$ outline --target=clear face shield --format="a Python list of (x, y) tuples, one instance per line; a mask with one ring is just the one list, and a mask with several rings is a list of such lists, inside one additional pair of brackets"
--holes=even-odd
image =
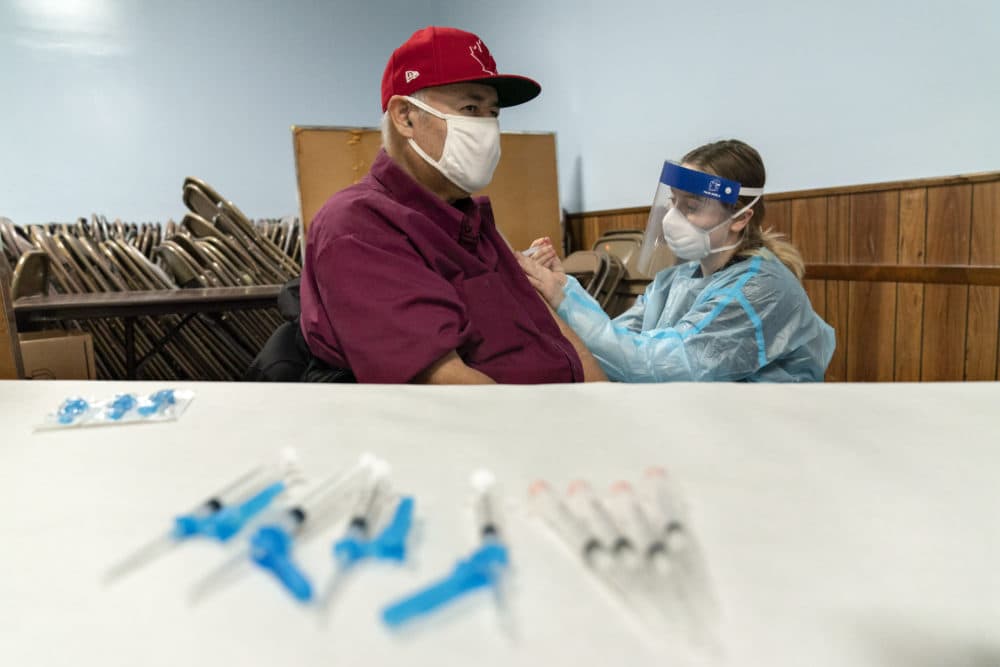
[[(755, 204), (763, 193), (763, 188), (742, 187), (738, 182), (682, 166), (676, 162), (666, 161), (663, 167), (648, 221), (638, 261), (638, 269), (651, 277), (659, 270), (670, 265), (672, 257), (690, 261), (699, 260), (711, 254), (735, 248), (738, 244), (724, 245), (728, 235), (730, 223)], [(754, 196), (753, 201), (738, 210), (734, 208), (740, 196)]]

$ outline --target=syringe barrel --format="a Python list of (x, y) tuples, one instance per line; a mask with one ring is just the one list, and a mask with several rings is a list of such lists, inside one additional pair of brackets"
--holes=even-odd
[(492, 473), (484, 468), (474, 472), (470, 479), (475, 493), (474, 502), (474, 510), (478, 535), (481, 539), (502, 540), (502, 532), (501, 519), (495, 495), (495, 479)]
[(363, 460), (353, 466), (335, 474), (318, 483), (295, 504), (308, 517), (324, 513), (330, 505), (339, 500), (352, 488), (359, 478), (359, 474), (371, 466)]
[(615, 553), (623, 554), (635, 551), (635, 546), (631, 538), (597, 495), (589, 484), (582, 480), (576, 480), (570, 485), (569, 490), (570, 497), (576, 499), (586, 516), (592, 518), (599, 534), (610, 546)]
[(303, 526), (309, 517), (309, 514), (299, 505), (295, 505), (283, 509), (268, 516), (266, 520), (262, 521), (262, 526), (275, 527), (279, 528), (289, 535), (294, 536), (301, 532)]
[(386, 494), (388, 484), (384, 474), (380, 471), (372, 471), (371, 475), (359, 491), (350, 515), (350, 528), (358, 532), (361, 537), (367, 537), (376, 518), (379, 507), (379, 500)]
[(500, 526), (496, 511), (492, 494), (487, 492), (482, 494), (477, 498), (476, 507), (477, 523), (481, 537), (499, 539), (500, 537)]
[(193, 510), (192, 514), (206, 513), (211, 515), (224, 507), (233, 505), (269, 483), (277, 480), (279, 476), (278, 470), (273, 469), (269, 470), (269, 466), (257, 466), (244, 473), (221, 489), (211, 495)]
[(604, 545), (585, 520), (578, 516), (556, 495), (548, 484), (539, 480), (530, 487), (529, 492), (536, 511), (566, 543), (572, 551), (578, 554), (586, 560), (593, 559), (597, 551), (603, 551)]
[(656, 529), (649, 515), (643, 507), (630, 483), (623, 481), (619, 481), (611, 486), (611, 498), (621, 516), (626, 516), (633, 525), (641, 541), (648, 542), (653, 539)]
[(644, 477), (655, 501), (659, 514), (657, 524), (660, 533), (668, 539), (686, 530), (686, 522), (684, 508), (679, 494), (674, 484), (664, 469), (659, 467), (652, 467), (647, 470)]
[(665, 556), (667, 551), (667, 541), (658, 524), (643, 505), (632, 485), (625, 481), (619, 481), (611, 486), (612, 499), (618, 511), (619, 515), (627, 517), (635, 532), (642, 550), (647, 560), (654, 560), (659, 557)]

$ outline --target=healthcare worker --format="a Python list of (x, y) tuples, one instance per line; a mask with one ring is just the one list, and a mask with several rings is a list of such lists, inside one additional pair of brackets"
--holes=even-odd
[(641, 257), (648, 257), (656, 243), (667, 243), (676, 256), (688, 262), (660, 271), (631, 309), (612, 320), (574, 278), (565, 274), (548, 239), (534, 241), (535, 255), (518, 259), (533, 286), (584, 341), (611, 380), (629, 382), (695, 381), (760, 381), (789, 382), (822, 381), (835, 347), (834, 330), (815, 313), (801, 283), (805, 268), (798, 250), (774, 233), (763, 229), (765, 168), (757, 150), (740, 141), (727, 139), (694, 149), (679, 163), (669, 161), (664, 164)]

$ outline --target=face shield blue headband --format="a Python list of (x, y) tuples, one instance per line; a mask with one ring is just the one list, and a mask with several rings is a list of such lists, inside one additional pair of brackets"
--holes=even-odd
[[(736, 181), (685, 167), (673, 161), (666, 161), (663, 166), (647, 226), (643, 249), (640, 253), (640, 269), (645, 258), (647, 274), (659, 247), (666, 245), (675, 256), (685, 260), (700, 260), (708, 255), (734, 248), (739, 244), (712, 247), (712, 232), (727, 225), (753, 206), (763, 194), (763, 188), (744, 187)], [(754, 196), (751, 202), (734, 213), (730, 212), (740, 196)]]

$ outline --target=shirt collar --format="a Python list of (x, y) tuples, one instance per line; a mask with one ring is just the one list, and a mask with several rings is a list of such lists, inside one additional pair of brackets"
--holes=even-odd
[(450, 236), (463, 245), (473, 247), (478, 241), (481, 223), (480, 208), (474, 199), (467, 197), (450, 204), (433, 193), (413, 178), (389, 156), (385, 150), (381, 149), (372, 165), (370, 173), (373, 178), (386, 188), (394, 199), (414, 209), (444, 229)]

